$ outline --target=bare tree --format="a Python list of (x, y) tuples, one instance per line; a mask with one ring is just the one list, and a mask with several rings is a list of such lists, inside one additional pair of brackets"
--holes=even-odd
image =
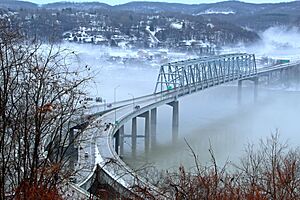
[(300, 158), (299, 149), (289, 149), (287, 144), (282, 144), (280, 141), (278, 132), (277, 132), (265, 140), (261, 140), (259, 144), (260, 147), (255, 150), (253, 145), (249, 145), (246, 150), (246, 156), (242, 158), (241, 165), (238, 167), (240, 171), (240, 183), (239, 185), (242, 191), (244, 191), (244, 195), (250, 198), (271, 199), (300, 199)]
[(250, 200), (285, 199), (300, 199), (300, 154), (299, 149), (288, 148), (288, 145), (280, 142), (279, 134), (277, 132), (265, 140), (261, 140), (258, 147), (254, 145), (249, 144), (246, 149), (246, 155), (243, 156), (240, 163), (232, 165), (229, 172), (227, 168), (227, 164), (221, 168), (217, 166), (217, 162), (211, 146), (209, 150), (211, 157), (211, 165), (202, 166), (198, 160), (197, 156), (190, 145), (186, 142), (191, 152), (195, 162), (195, 166), (194, 170), (187, 171), (184, 166), (180, 166), (178, 171), (172, 172), (167, 171), (161, 181), (158, 185), (162, 193), (169, 197), (169, 199), (187, 199), (191, 200), (204, 199), (211, 200), (218, 199), (223, 200), (246, 199)]
[(204, 166), (200, 165), (197, 155), (187, 141), (185, 141), (191, 152), (194, 159), (195, 164), (195, 168), (191, 171), (187, 171), (184, 166), (180, 166), (178, 172), (168, 172), (165, 178), (162, 189), (169, 194), (170, 199), (191, 199), (189, 200), (206, 199), (210, 200), (217, 199), (235, 199), (240, 194), (235, 188), (235, 180), (233, 179), (234, 175), (226, 172), (227, 162), (221, 168), (217, 166), (217, 162), (212, 147), (209, 148), (209, 152), (211, 157), (211, 165)]
[(79, 75), (86, 70), (79, 70), (69, 65), (72, 60), (74, 53), (47, 45), (36, 44), (34, 41), (30, 43), (23, 40), (20, 34), (14, 31), (5, 23), (1, 22), (0, 27), (0, 136), (0, 199), (14, 198), (19, 199), (47, 199), (45, 195), (50, 194), (49, 199), (60, 199), (59, 190), (58, 186), (73, 172), (67, 166), (69, 156), (68, 152), (76, 137), (69, 137), (71, 134), (71, 128), (76, 123), (77, 117), (83, 111), (80, 102), (85, 94), (82, 90), (89, 79), (84, 72), (84, 76)]

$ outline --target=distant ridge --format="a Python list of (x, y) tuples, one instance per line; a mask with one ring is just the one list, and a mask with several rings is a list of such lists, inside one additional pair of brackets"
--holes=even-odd
[(73, 2), (54, 2), (56, 3), (51, 3), (42, 5), (42, 7), (49, 9), (63, 9), (67, 8), (78, 9), (84, 10), (95, 9), (108, 9), (112, 7), (112, 6), (109, 5), (104, 3), (96, 2), (87, 2), (83, 3)]
[(25, 1), (11, 0), (0, 0), (0, 8), (11, 9), (22, 9), (20, 8), (27, 9), (34, 9), (38, 8), (38, 5), (37, 4)]
[[(296, 1), (283, 3), (272, 3), (256, 4), (237, 1), (226, 1), (215, 3), (189, 4), (177, 3), (151, 2), (139, 1), (135, 1), (123, 4), (112, 6), (108, 4), (97, 2), (86, 2), (82, 3), (66, 2), (59, 2), (39, 5), (25, 1), (13, 0), (0, 0), (0, 9), (43, 9), (60, 10), (69, 8), (75, 10), (105, 10), (109, 13), (115, 11), (124, 11), (139, 14), (155, 15), (161, 13), (177, 15), (179, 14), (197, 16), (202, 16), (208, 20), (213, 17), (221, 21), (225, 21), (229, 23), (234, 24), (243, 28), (246, 30), (260, 31), (272, 26), (284, 25), (300, 27), (300, 1)], [(118, 15), (121, 13), (113, 12)]]
[[(143, 13), (175, 12), (179, 12), (185, 14), (191, 14), (195, 15), (200, 14), (211, 13), (208, 11), (221, 11), (219, 10), (231, 11), (236, 14), (251, 15), (257, 14), (268, 13), (294, 14), (298, 14), (300, 9), (300, 1), (296, 1), (284, 3), (270, 3), (258, 4), (248, 3), (237, 1), (227, 1), (215, 3), (190, 4), (178, 3), (152, 2), (139, 1), (135, 1), (123, 4), (112, 6), (111, 5), (95, 1), (79, 3), (64, 1), (65, 2), (60, 2), (45, 4), (40, 5), (40, 7), (48, 9), (62, 9), (69, 8), (82, 10), (95, 9), (101, 9), (122, 10)], [(0, 8), (7, 8), (18, 9), (22, 8), (29, 9), (34, 9), (39, 8), (39, 5), (25, 1), (11, 0), (0, 0)]]

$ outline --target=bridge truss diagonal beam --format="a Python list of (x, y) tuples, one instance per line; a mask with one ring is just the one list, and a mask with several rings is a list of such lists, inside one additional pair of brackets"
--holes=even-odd
[(257, 70), (256, 65), (255, 58), (254, 54), (227, 54), (225, 55), (213, 56), (187, 60), (169, 63), (161, 66), (157, 80), (154, 93), (157, 93), (175, 89), (184, 89), (196, 91), (198, 89), (203, 89), (214, 85), (218, 85), (222, 83), (257, 75)]

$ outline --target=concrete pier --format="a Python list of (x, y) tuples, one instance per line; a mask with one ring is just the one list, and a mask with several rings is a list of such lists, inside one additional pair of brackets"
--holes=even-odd
[(296, 67), (295, 68), (295, 74), (293, 75), (295, 75), (294, 79), (296, 80), (296, 84), (297, 88), (298, 88), (300, 81), (300, 70), (299, 69), (300, 65)]
[(124, 152), (124, 125), (120, 127), (117, 131), (114, 136), (115, 140), (115, 151), (119, 154), (117, 155), (122, 156)]
[(134, 158), (136, 157), (137, 145), (137, 119), (135, 116), (132, 120), (132, 136), (131, 140), (132, 156)]
[(168, 104), (168, 105), (172, 106), (173, 109), (172, 114), (172, 142), (175, 143), (176, 143), (178, 139), (179, 125), (179, 103), (176, 99), (176, 101), (174, 101)]
[[(76, 151), (74, 141), (75, 137), (74, 134), (74, 128), (72, 128), (70, 129), (69, 140), (69, 146), (70, 152), (74, 152)], [(75, 169), (75, 165), (76, 159), (74, 155), (74, 153), (70, 153), (69, 166), (71, 169)]]
[[(253, 95), (254, 102), (256, 102), (258, 97), (258, 82), (259, 78), (257, 77), (252, 78), (246, 79), (252, 81), (254, 84), (254, 97)], [(245, 80), (238, 80), (238, 105), (241, 105), (242, 103), (242, 82)]]
[(150, 138), (151, 140), (151, 147), (152, 149), (156, 147), (156, 139), (157, 131), (156, 133), (157, 129), (157, 108), (155, 108), (151, 110), (151, 118), (150, 116), (151, 128), (150, 127), (151, 134)]
[(114, 136), (115, 140), (115, 145), (114, 145), (116, 153), (119, 154), (119, 150), (120, 138), (120, 131), (118, 130), (115, 134)]
[(151, 112), (147, 111), (146, 112), (138, 116), (139, 117), (141, 117), (145, 119), (145, 128), (144, 137), (145, 135), (144, 140), (145, 154), (148, 155), (150, 147), (150, 113)]
[(91, 163), (94, 165), (96, 162), (96, 132), (94, 132), (93, 135), (93, 137), (91, 141), (91, 146), (90, 144), (91, 151), (90, 149), (91, 155), (90, 155), (91, 157)]
[(119, 151), (119, 155), (122, 156), (124, 155), (124, 125), (120, 127), (119, 130), (119, 140), (120, 142), (119, 147), (120, 147)]
[(238, 83), (238, 105), (241, 105), (242, 101), (242, 80), (239, 80)]
[(258, 77), (254, 77), (256, 78), (253, 78), (254, 86), (254, 102), (257, 102), (258, 96), (258, 79), (259, 81)]

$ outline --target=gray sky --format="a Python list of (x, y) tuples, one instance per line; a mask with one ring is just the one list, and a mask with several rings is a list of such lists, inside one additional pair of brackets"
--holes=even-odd
[[(79, 2), (89, 2), (96, 1), (106, 3), (112, 5), (121, 4), (126, 3), (131, 1), (129, 0), (25, 0), (35, 3), (42, 4), (56, 2), (60, 1)], [(220, 0), (140, 0), (143, 1), (149, 1), (164, 2), (181, 3), (192, 4), (207, 3), (211, 3), (220, 2)], [(271, 3), (288, 2), (292, 0), (290, 0), (244, 0), (244, 2), (255, 3)]]

